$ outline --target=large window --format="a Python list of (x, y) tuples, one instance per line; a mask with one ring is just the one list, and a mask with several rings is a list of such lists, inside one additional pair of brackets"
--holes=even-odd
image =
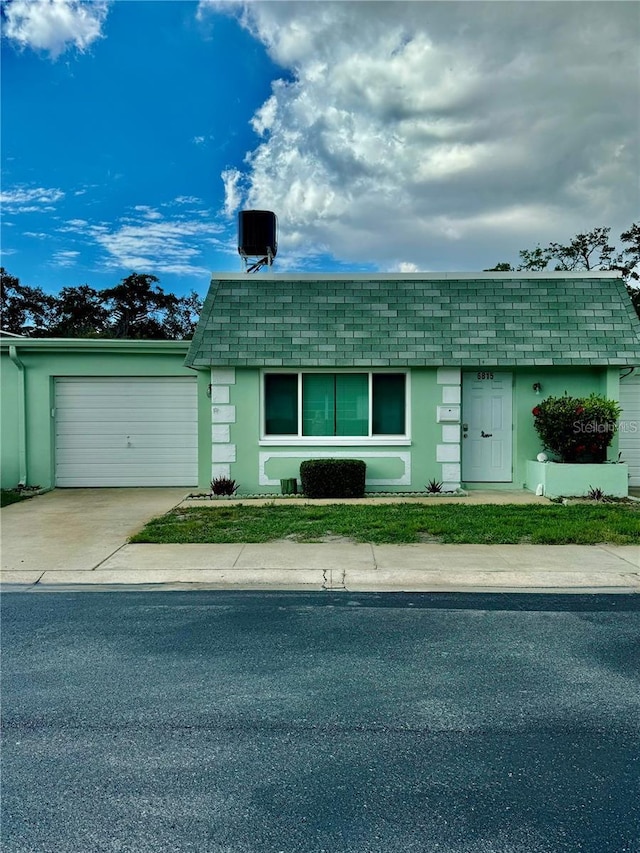
[(350, 437), (404, 436), (406, 432), (406, 375), (402, 373), (344, 373), (303, 372), (299, 373), (265, 373), (264, 378), (264, 412), (265, 436), (328, 437)]

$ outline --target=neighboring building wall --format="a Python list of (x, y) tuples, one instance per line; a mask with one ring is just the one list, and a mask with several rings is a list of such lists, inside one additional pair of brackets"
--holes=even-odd
[[(26, 484), (49, 488), (54, 485), (54, 405), (55, 377), (74, 376), (193, 376), (193, 371), (183, 366), (188, 342), (58, 341), (41, 341), (16, 342), (17, 354), (24, 367), (26, 424)], [(3, 489), (15, 487), (20, 480), (19, 461), (20, 453), (18, 392), (20, 379), (18, 367), (10, 360), (7, 346), (3, 346), (1, 353), (2, 405), (1, 413), (2, 435), (2, 463), (1, 480)], [(208, 484), (211, 454), (209, 402), (207, 396), (208, 375), (199, 371), (199, 476)]]
[(3, 488), (13, 488), (20, 482), (21, 474), (19, 432), (20, 434), (20, 406), (19, 383), (22, 381), (18, 367), (9, 358), (8, 352), (3, 352), (0, 361), (0, 375), (1, 403), (0, 418), (1, 484)]

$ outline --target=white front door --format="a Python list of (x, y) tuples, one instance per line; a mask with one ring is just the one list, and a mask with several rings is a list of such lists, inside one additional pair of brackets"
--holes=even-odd
[(512, 374), (483, 370), (463, 374), (462, 416), (462, 481), (467, 482), (512, 482)]

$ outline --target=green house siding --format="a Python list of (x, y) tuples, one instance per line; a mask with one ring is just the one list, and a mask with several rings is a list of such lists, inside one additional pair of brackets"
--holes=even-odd
[[(261, 385), (269, 371), (256, 368), (215, 368), (211, 371), (212, 399), (213, 476), (229, 476), (238, 482), (242, 494), (280, 493), (280, 479), (299, 477), (299, 465), (304, 459), (337, 456), (363, 459), (367, 465), (367, 488), (371, 491), (407, 492), (422, 490), (433, 477), (453, 488), (460, 484), (467, 488), (481, 488), (482, 484), (464, 482), (459, 462), (439, 462), (439, 447), (461, 447), (460, 425), (465, 416), (463, 408), (456, 423), (438, 423), (438, 411), (448, 390), (455, 388), (455, 376), (463, 374), (457, 367), (442, 372), (434, 367), (411, 368), (407, 388), (410, 399), (410, 421), (407, 439), (387, 443), (382, 436), (371, 440), (353, 438), (347, 439), (312, 436), (291, 441), (285, 435), (273, 440), (262, 435), (260, 400), (264, 401)], [(532, 409), (543, 396), (568, 394), (578, 396), (596, 392), (617, 398), (619, 369), (602, 367), (532, 368), (515, 366), (510, 370), (513, 375), (513, 476), (511, 482), (492, 484), (490, 488), (523, 489), (526, 476), (526, 463), (542, 450), (533, 426)], [(614, 441), (609, 458), (616, 459), (617, 447)], [(532, 386), (541, 383), (542, 393), (537, 396)]]
[(25, 426), (23, 421), (24, 406), (21, 399), (21, 388), (22, 378), (18, 367), (9, 361), (8, 355), (3, 354), (0, 363), (0, 382), (2, 407), (0, 415), (1, 484), (3, 488), (10, 488), (16, 486), (20, 481), (22, 472), (26, 463), (25, 447), (21, 450), (24, 440), (20, 442), (20, 434), (24, 436)]
[[(55, 447), (54, 429), (55, 378), (60, 377), (129, 377), (194, 376), (194, 372), (183, 365), (189, 342), (174, 342), (29, 339), (13, 339), (0, 341), (0, 352), (2, 455), (1, 478), (2, 488), (13, 488), (23, 479), (27, 484), (50, 488), (55, 484)], [(208, 375), (198, 372), (198, 453), (199, 479), (209, 485), (211, 464), (211, 412), (207, 391)]]
[(388, 442), (381, 436), (371, 440), (361, 439), (352, 433), (349, 438), (321, 436), (311, 436), (291, 442), (284, 436), (274, 439), (263, 436), (259, 401), (263, 398), (261, 384), (264, 380), (263, 372), (257, 368), (215, 369), (211, 371), (212, 397), (213, 476), (230, 476), (239, 483), (241, 494), (280, 493), (279, 479), (299, 476), (299, 465), (304, 459), (322, 456), (343, 456), (366, 459), (368, 480), (371, 490), (398, 491), (410, 490), (417, 478), (423, 480), (429, 469), (432, 477), (435, 473), (435, 455), (430, 466), (428, 460), (428, 450), (436, 446), (436, 424), (427, 417), (436, 389), (435, 370), (412, 371), (410, 386), (412, 399), (413, 420), (421, 424), (413, 438)]

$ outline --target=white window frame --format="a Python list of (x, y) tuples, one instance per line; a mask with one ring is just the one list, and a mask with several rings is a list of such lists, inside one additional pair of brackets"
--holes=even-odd
[[(411, 371), (406, 369), (380, 368), (355, 368), (301, 368), (263, 368), (260, 373), (260, 433), (259, 446), (378, 446), (407, 446), (411, 444)], [(369, 435), (364, 436), (302, 436), (302, 375), (311, 373), (334, 374), (368, 374)], [(296, 374), (298, 379), (298, 435), (266, 436), (265, 410), (265, 374)], [(373, 396), (372, 392), (373, 374), (400, 374), (405, 376), (405, 433), (401, 435), (372, 435), (372, 422)]]

